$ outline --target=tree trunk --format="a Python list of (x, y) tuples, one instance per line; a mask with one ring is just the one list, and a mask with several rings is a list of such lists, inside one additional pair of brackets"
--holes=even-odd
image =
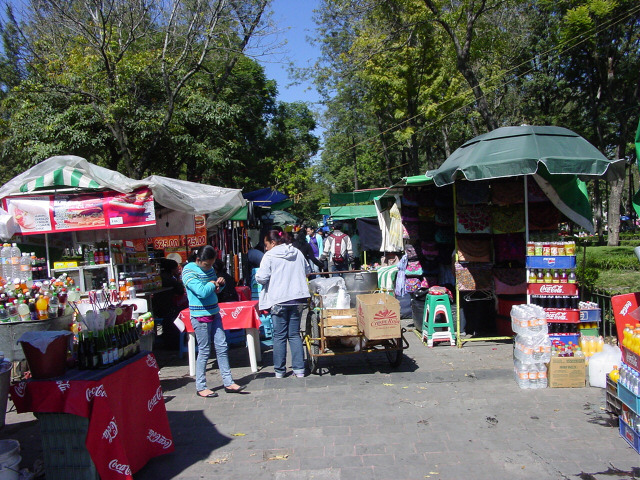
[(353, 166), (354, 176), (354, 190), (358, 190), (359, 188), (358, 175), (357, 163), (356, 142), (354, 138), (352, 138), (352, 146), (351, 150)]
[[(620, 211), (621, 201), (625, 180), (624, 176), (620, 179), (609, 182), (611, 186), (609, 197), (608, 220), (608, 237), (607, 246), (618, 246), (619, 242), (620, 218)], [(616, 158), (624, 158), (626, 154), (626, 144), (622, 139), (626, 139), (627, 127), (628, 122), (623, 122), (620, 131), (620, 141), (616, 150)]]

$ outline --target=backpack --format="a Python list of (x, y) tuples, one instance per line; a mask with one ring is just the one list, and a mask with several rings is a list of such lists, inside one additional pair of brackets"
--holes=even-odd
[(347, 234), (342, 234), (340, 235), (331, 235), (334, 240), (334, 247), (333, 262), (334, 264), (339, 263), (343, 263), (347, 260), (343, 256), (341, 252), (341, 247), (343, 239)]

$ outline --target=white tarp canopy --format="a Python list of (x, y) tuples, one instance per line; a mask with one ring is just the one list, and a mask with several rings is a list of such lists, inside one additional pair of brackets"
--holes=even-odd
[(122, 193), (127, 193), (142, 187), (149, 187), (157, 203), (171, 210), (192, 215), (202, 214), (207, 215), (207, 227), (211, 228), (228, 219), (238, 210), (246, 204), (240, 189), (231, 189), (191, 182), (154, 175), (137, 181), (119, 173), (93, 164), (81, 157), (69, 155), (51, 157), (15, 177), (0, 188), (0, 199), (8, 196), (29, 192), (37, 193), (36, 189), (65, 187), (83, 189), (109, 189)]

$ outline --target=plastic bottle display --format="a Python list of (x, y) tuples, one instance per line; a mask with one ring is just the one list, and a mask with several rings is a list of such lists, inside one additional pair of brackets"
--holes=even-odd
[(11, 256), (11, 245), (7, 243), (4, 243), (0, 251), (0, 255), (1, 275), (5, 282), (12, 277)]
[(512, 330), (517, 334), (514, 341), (514, 371), (515, 379), (519, 387), (523, 389), (538, 389), (547, 387), (547, 371), (545, 363), (550, 361), (552, 354), (552, 345), (548, 335), (548, 327), (544, 309), (537, 305), (514, 305), (511, 310)]
[(32, 266), (32, 262), (31, 258), (29, 254), (25, 252), (26, 253), (22, 253), (20, 264), (20, 274), (19, 278), (25, 281), (29, 286), (33, 279)]

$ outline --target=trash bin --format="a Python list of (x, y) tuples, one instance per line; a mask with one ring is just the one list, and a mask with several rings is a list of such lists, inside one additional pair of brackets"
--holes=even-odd
[(11, 362), (5, 360), (0, 363), (0, 428), (5, 425), (5, 418), (7, 407), (9, 389), (12, 364)]
[(411, 303), (412, 317), (414, 322), (414, 326), (416, 330), (420, 332), (422, 331), (422, 327), (426, 297), (428, 292), (428, 288), (418, 288), (417, 290), (411, 293)]

